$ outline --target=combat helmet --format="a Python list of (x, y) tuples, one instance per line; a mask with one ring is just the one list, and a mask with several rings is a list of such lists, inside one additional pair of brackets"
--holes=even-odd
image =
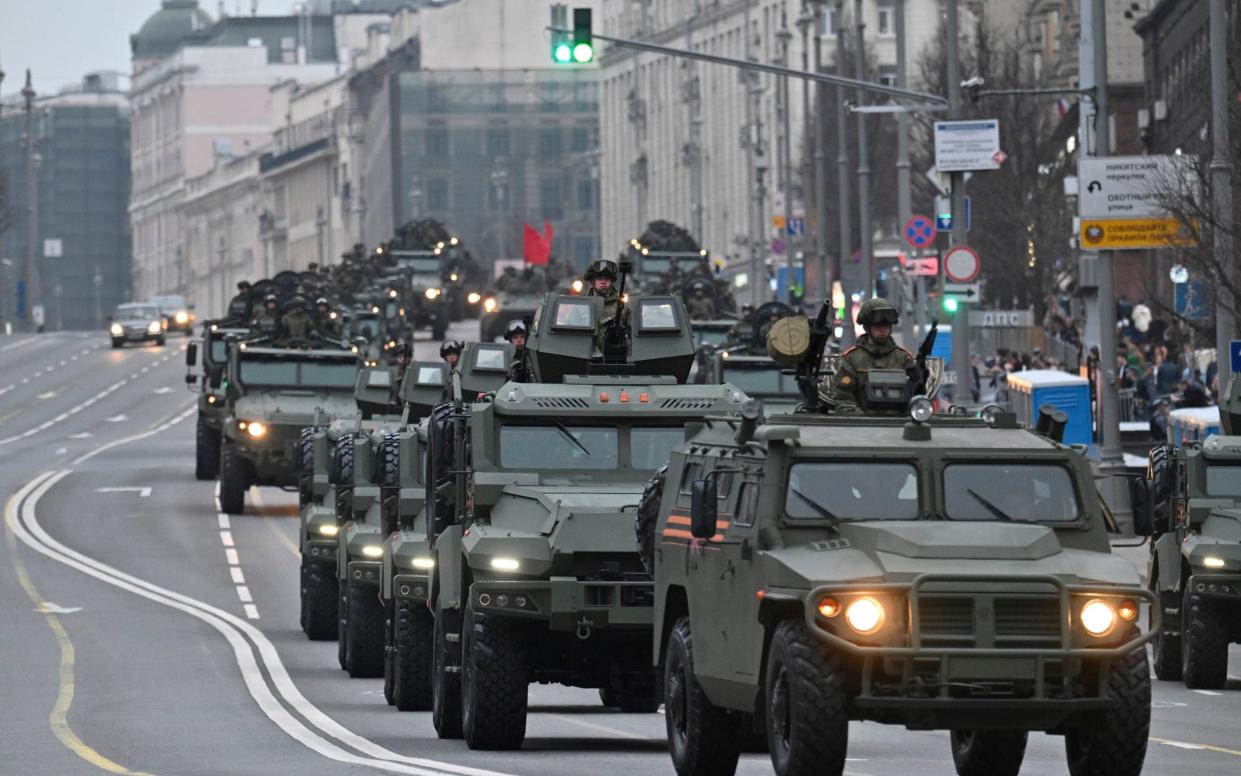
[(523, 319), (515, 319), (508, 322), (503, 335), (505, 340), (511, 342), (513, 337), (519, 334), (523, 336), (528, 336), (528, 329)]
[(584, 276), (584, 280), (591, 281), (597, 277), (602, 277), (607, 278), (613, 281), (617, 279), (619, 270), (616, 262), (605, 259), (601, 259), (591, 263), (587, 268)]
[(887, 300), (881, 297), (873, 297), (864, 303), (857, 314), (855, 322), (859, 325), (866, 326), (881, 323), (886, 323), (893, 326), (899, 322), (899, 310)]
[(460, 355), (463, 349), (463, 344), (457, 340), (446, 340), (441, 345), (439, 351), (440, 357), (443, 358), (452, 353)]

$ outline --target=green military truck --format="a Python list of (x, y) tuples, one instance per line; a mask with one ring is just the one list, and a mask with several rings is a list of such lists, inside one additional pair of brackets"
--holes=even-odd
[(685, 437), (685, 423), (736, 408), (744, 397), (730, 387), (684, 385), (694, 353), (684, 306), (672, 296), (634, 298), (624, 358), (602, 356), (596, 331), (604, 303), (600, 297), (548, 296), (536, 310), (528, 348), (535, 383), (505, 383), (490, 400), (441, 408), (433, 414), (427, 433), (426, 518), (432, 544), (430, 599), (434, 614), (432, 693), (433, 722), (441, 738), (464, 737), (472, 749), (509, 749), (521, 746), (526, 728), (528, 684), (538, 682), (599, 689), (603, 703), (634, 712), (655, 710), (660, 700), (649, 657), (653, 586), (633, 547), (629, 527), (649, 476)]
[[(1109, 552), (1105, 511), (1086, 460), (1054, 439), (1019, 428), (1013, 415), (989, 408), (984, 416), (935, 415), (929, 398), (910, 400), (908, 417), (785, 415), (764, 419), (757, 401), (744, 407), (740, 422), (714, 418), (676, 450), (640, 505), (639, 544), (655, 578), (655, 659), (663, 674), (666, 722), (674, 766), (679, 774), (733, 774), (745, 735), (764, 731), (777, 775), (843, 773), (850, 721), (865, 720), (917, 729), (949, 729), (955, 767), (962, 776), (1017, 774), (1030, 730), (1064, 736), (1071, 775), (1141, 773), (1149, 729), (1151, 680), (1144, 645), (1154, 634), (1138, 625), (1141, 603), (1152, 600), (1131, 564)], [(877, 402), (898, 383), (872, 373)]]
[(1183, 680), (1190, 689), (1221, 689), (1228, 681), (1228, 644), (1241, 641), (1241, 381), (1233, 376), (1220, 409), (1221, 435), (1210, 435), (1203, 441), (1176, 447), (1164, 444), (1151, 450), (1147, 481), (1142, 483), (1139, 504), (1150, 504), (1153, 511), (1135, 510), (1135, 529), (1152, 537), (1148, 574), (1150, 589), (1158, 598), (1163, 621), (1153, 645), (1154, 669), (1159, 680)]
[[(248, 329), (234, 327), (217, 322), (205, 323), (201, 339), (190, 343), (186, 352), (186, 385), (200, 394), (197, 403), (195, 477), (199, 480), (212, 480), (218, 476), (222, 427), (227, 397), (222, 383), (228, 362), (228, 339), (246, 336)], [(192, 371), (202, 357), (200, 373), (196, 376)]]
[(222, 423), (219, 481), (220, 509), (237, 515), (244, 511), (245, 490), (252, 485), (298, 486), (302, 429), (328, 418), (354, 415), (354, 388), (358, 370), (357, 356), (349, 350), (329, 349), (297, 349), (270, 346), (265, 340), (240, 340), (229, 345), (225, 388), (226, 406)]

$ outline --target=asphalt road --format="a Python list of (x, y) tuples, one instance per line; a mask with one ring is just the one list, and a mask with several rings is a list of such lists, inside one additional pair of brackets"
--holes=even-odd
[[(170, 337), (168, 345), (112, 351), (102, 333), (0, 337), (0, 488), (5, 500), (5, 546), (0, 564), (0, 753), (0, 773), (311, 774), (382, 772), (425, 774), (671, 774), (662, 714), (626, 715), (600, 709), (595, 692), (532, 686), (529, 731), (524, 750), (514, 753), (471, 752), (461, 742), (437, 740), (428, 713), (397, 713), (382, 701), (382, 680), (351, 680), (337, 668), (334, 643), (309, 643), (298, 628), (298, 572), (296, 496), (276, 489), (252, 490), (245, 516), (221, 516), (215, 507), (213, 485), (193, 479), (193, 395), (183, 387), (183, 339)], [(1188, 691), (1180, 684), (1157, 682), (1146, 773), (1187, 775), (1241, 773), (1241, 650), (1234, 646), (1229, 664), (1233, 679), (1225, 692)], [(854, 723), (848, 773), (893, 776), (953, 774), (947, 734)], [(1061, 738), (1032, 735), (1022, 774), (1067, 774)], [(745, 755), (739, 773), (771, 773), (767, 755)], [(435, 343), (419, 342), (419, 357), (434, 357)], [(469, 326), (461, 325), (450, 336), (470, 337)]]

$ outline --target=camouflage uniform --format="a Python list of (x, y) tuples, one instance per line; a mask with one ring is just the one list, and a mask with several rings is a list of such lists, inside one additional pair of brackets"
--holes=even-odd
[(715, 308), (713, 302), (702, 293), (698, 293), (690, 297), (686, 304), (690, 319), (693, 320), (709, 320), (715, 316)]
[(819, 392), (822, 399), (835, 405), (835, 412), (845, 414), (864, 412), (864, 385), (866, 373), (873, 369), (905, 369), (916, 366), (916, 358), (911, 352), (897, 345), (891, 336), (881, 342), (874, 339), (869, 332), (869, 327), (874, 323), (886, 323), (893, 326), (898, 322), (899, 312), (886, 300), (874, 297), (863, 305), (857, 316), (857, 322), (867, 328), (868, 332), (859, 337), (855, 346), (845, 351), (829, 386), (826, 381), (820, 384)]
[(299, 306), (294, 306), (285, 313), (280, 322), (280, 331), (279, 340), (302, 340), (310, 338), (315, 329), (314, 323), (303, 307)]

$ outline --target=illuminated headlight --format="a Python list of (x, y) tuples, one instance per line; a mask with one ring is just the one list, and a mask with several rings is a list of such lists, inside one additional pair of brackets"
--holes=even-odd
[(481, 295), (477, 292), (470, 292), (467, 296), (467, 300), (469, 304), (478, 304), (481, 300)]
[(572, 282), (571, 287), (574, 294), (581, 294), (584, 288), (584, 282), (580, 279), (576, 279)]
[(118, 323), (113, 323), (110, 327), (110, 333), (115, 336), (122, 336), (124, 332), (122, 325)]
[(517, 559), (504, 557), (496, 557), (492, 559), (490, 564), (493, 569), (501, 571), (517, 571), (521, 565)]
[(441, 293), (440, 289), (436, 288), (429, 288), (425, 290), (425, 297), (429, 300), (433, 300), (437, 298)]
[(497, 310), (499, 306), (497, 300), (493, 297), (488, 297), (483, 303), (483, 308), (486, 312), (491, 313)]
[(883, 625), (885, 614), (883, 607), (878, 601), (870, 597), (863, 597), (850, 602), (845, 610), (845, 618), (850, 627), (860, 634), (867, 635), (875, 633)]
[(390, 290), (389, 294), (390, 298), (397, 298), (398, 294), (399, 293), (395, 290)]
[(338, 316), (338, 314), (334, 311), (329, 313), (329, 318), (332, 320), (336, 320)]
[(265, 424), (259, 421), (252, 421), (250, 422), (242, 421), (238, 424), (242, 430), (246, 431), (249, 436), (255, 439), (259, 439), (263, 437), (267, 434), (267, 428)]
[(371, 311), (373, 312), (371, 313), (377, 314), (381, 311), (380, 310), (378, 306), (373, 306)]
[(621, 302), (625, 304), (627, 304), (629, 300), (629, 295), (626, 293), (621, 295)]
[(433, 558), (420, 556), (412, 559), (412, 566), (417, 569), (428, 570), (434, 567), (435, 563)]
[(1099, 599), (1092, 599), (1083, 606), (1080, 613), (1080, 620), (1083, 627), (1091, 636), (1102, 637), (1111, 632), (1117, 622), (1117, 614), (1111, 604)]
[(911, 419), (918, 423), (925, 423), (932, 417), (934, 410), (933, 404), (929, 398), (925, 396), (919, 395), (911, 399), (909, 406), (909, 414)]
[(358, 346), (354, 345), (352, 346), (351, 347), (351, 352), (355, 354), (359, 352)]
[(162, 331), (162, 326), (161, 322), (157, 321), (153, 321), (148, 325), (147, 329), (148, 333), (153, 334), (158, 334)]
[(318, 526), (318, 533), (324, 536), (333, 537), (337, 535), (339, 531), (339, 527), (333, 523), (325, 523)]
[(207, 403), (211, 405), (213, 405), (217, 402), (217, 398), (215, 396), (209, 395), (207, 398)]
[(361, 553), (364, 557), (371, 558), (381, 558), (383, 555), (383, 548), (379, 545), (366, 545), (361, 549)]
[(176, 323), (183, 325), (189, 322), (189, 316), (187, 312), (183, 311), (180, 311), (175, 314), (175, 319)]
[(455, 273), (451, 273), (450, 276), (450, 281), (455, 282), (458, 280), (458, 275)]
[(1208, 556), (1203, 559), (1202, 565), (1206, 568), (1215, 569), (1223, 568), (1226, 564), (1222, 558), (1212, 556)]

